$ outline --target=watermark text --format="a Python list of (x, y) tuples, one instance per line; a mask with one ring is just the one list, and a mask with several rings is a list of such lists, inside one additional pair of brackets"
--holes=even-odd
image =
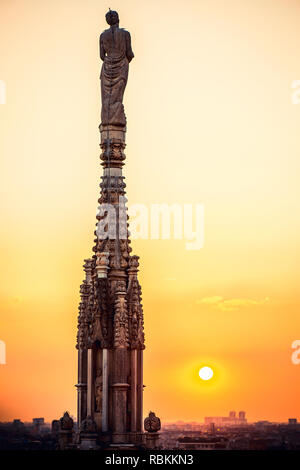
[(0, 104), (6, 104), (6, 83), (2, 80), (0, 80)]
[(294, 340), (291, 346), (294, 350), (291, 357), (291, 360), (294, 365), (296, 365), (300, 364), (300, 340)]
[(129, 233), (132, 240), (140, 239), (163, 240), (186, 240), (185, 246), (187, 250), (198, 250), (202, 248), (204, 243), (204, 204), (168, 204), (164, 203), (147, 205), (143, 204), (134, 204), (128, 207), (128, 213), (126, 210), (126, 204), (127, 200), (124, 196), (120, 196), (118, 204), (102, 203), (98, 208), (98, 215), (97, 233), (98, 239), (126, 239), (128, 235), (127, 228), (127, 212), (129, 217), (128, 224)]
[(6, 345), (4, 341), (0, 340), (0, 365), (5, 365), (6, 363)]

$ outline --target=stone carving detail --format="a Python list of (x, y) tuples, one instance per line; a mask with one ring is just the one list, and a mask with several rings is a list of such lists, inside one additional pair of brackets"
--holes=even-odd
[[(119, 139), (113, 138), (104, 138), (100, 145), (102, 152), (100, 156), (101, 163), (104, 168), (111, 167), (112, 166), (120, 169), (124, 165), (125, 155), (124, 151), (125, 147), (125, 143)], [(102, 181), (104, 181), (105, 177), (102, 177)], [(105, 132), (104, 133), (104, 137), (106, 137)]]
[(77, 339), (77, 343), (76, 345), (77, 349), (88, 349), (90, 330), (92, 316), (91, 305), (92, 277), (93, 263), (93, 259), (85, 259), (84, 269), (86, 274), (86, 278), (83, 282), (80, 287), (80, 291), (81, 301), (79, 305), (78, 328)]
[(139, 256), (135, 255), (134, 255), (130, 257), (129, 262), (129, 268), (137, 270), (136, 271), (136, 273), (139, 266)]
[(120, 263), (120, 267), (126, 269), (128, 265), (129, 252), (128, 241), (125, 239), (121, 240), (120, 241)]
[[(117, 213), (117, 239), (99, 239), (95, 230), (95, 245), (93, 249), (95, 255), (85, 263), (86, 278), (80, 288), (81, 300), (79, 307), (77, 343), (77, 348), (84, 349), (92, 347), (96, 340), (100, 342), (102, 348), (114, 347), (126, 347), (144, 349), (144, 327), (143, 312), (141, 300), (141, 288), (137, 278), (139, 262), (137, 256), (132, 256), (128, 228), (128, 216), (126, 212), (125, 182), (123, 175), (106, 175), (102, 179), (99, 203), (109, 203), (115, 205)], [(110, 128), (109, 140), (105, 136), (105, 131), (100, 127), (102, 138), (101, 146), (102, 150), (101, 159), (105, 168), (121, 168), (124, 163), (125, 157), (124, 151), (125, 145), (124, 138), (110, 136), (114, 131), (114, 127)], [(116, 271), (120, 272), (120, 278), (115, 273), (112, 277), (110, 273)], [(104, 217), (97, 215), (97, 221)], [(124, 197), (120, 203), (120, 196)]]
[(85, 279), (80, 287), (81, 301), (79, 305), (78, 327), (77, 340), (77, 349), (86, 349), (88, 341), (89, 319), (89, 302), (90, 286)]
[(97, 314), (94, 315), (93, 319), (92, 328), (92, 332), (89, 345), (92, 346), (93, 343), (97, 341), (101, 343), (102, 343), (104, 338), (103, 338), (101, 322), (101, 317), (97, 309)]
[(148, 416), (144, 421), (144, 427), (147, 432), (152, 433), (157, 432), (161, 429), (161, 425), (160, 418), (156, 416), (154, 412), (150, 411)]
[(81, 426), (81, 432), (86, 433), (93, 433), (97, 432), (97, 425), (91, 416), (89, 415), (82, 421)]
[[(104, 169), (100, 189), (99, 204), (111, 204), (115, 210), (110, 211), (111, 207), (101, 207), (96, 217), (97, 221), (96, 226), (92, 259), (85, 260), (84, 269), (86, 276), (80, 287), (80, 299), (78, 321), (77, 346), (79, 350), (78, 388), (78, 422), (83, 433), (100, 433), (100, 428), (111, 435), (109, 439), (116, 442), (131, 429), (137, 434), (137, 442), (140, 443), (142, 404), (142, 373), (131, 374), (131, 368), (139, 372), (142, 367), (142, 356), (140, 350), (144, 349), (144, 326), (141, 287), (138, 281), (139, 258), (132, 255), (125, 194), (126, 185), (122, 170), (125, 160), (125, 144), (126, 120), (123, 105), (123, 95), (127, 79), (128, 63), (133, 56), (130, 45), (130, 34), (119, 28), (117, 13), (111, 12), (108, 16), (108, 21), (111, 27), (102, 34), (100, 40), (100, 51), (103, 64), (101, 75), (102, 109), (100, 126), (101, 148), (100, 162)], [(150, 414), (148, 427), (153, 431), (160, 419)], [(136, 383), (136, 399), (132, 399), (131, 383)], [(86, 440), (90, 442), (96, 436), (86, 435)], [(131, 354), (130, 349), (140, 352)], [(105, 413), (101, 410), (104, 402)], [(98, 367), (97, 374), (93, 372)]]
[(130, 33), (123, 29), (119, 28), (119, 17), (117, 12), (110, 10), (106, 15), (106, 21), (111, 26), (100, 35), (100, 57), (103, 61), (103, 64), (100, 77), (101, 81), (102, 110), (101, 115), (102, 125), (107, 125), (126, 126), (126, 119), (123, 104), (123, 97), (125, 88), (127, 83), (128, 73), (128, 65), (134, 56), (131, 47), (131, 42)]
[(108, 348), (110, 342), (109, 319), (109, 308), (110, 302), (108, 297), (107, 286), (107, 279), (103, 278), (98, 280), (98, 302), (100, 315), (102, 334), (103, 338), (102, 345), (103, 348)]
[(129, 304), (129, 315), (131, 323), (131, 349), (143, 349), (144, 347), (143, 317), (141, 305), (140, 303), (139, 286), (137, 279), (134, 279), (129, 294), (130, 303)]
[(69, 431), (73, 429), (73, 427), (74, 423), (68, 412), (65, 412), (62, 418), (61, 417), (59, 421), (60, 425), (60, 429), (64, 431)]
[(128, 322), (128, 317), (126, 295), (125, 286), (123, 281), (117, 282), (116, 289), (115, 311), (114, 322), (114, 348), (127, 348), (129, 345)]
[(141, 297), (141, 287), (138, 281), (139, 302), (138, 315), (138, 342), (139, 346), (141, 349), (145, 349), (145, 347), (144, 340), (145, 342), (144, 335), (144, 322), (143, 307), (141, 303), (142, 298)]
[(101, 189), (106, 188), (104, 189), (108, 188), (112, 191), (116, 192), (121, 195), (124, 194), (124, 190), (126, 187), (123, 176), (103, 176), (102, 178), (102, 182), (100, 183), (100, 187)]
[(131, 346), (132, 349), (144, 349), (144, 328), (143, 313), (141, 301), (141, 288), (137, 278), (137, 275), (139, 263), (139, 256), (131, 256), (129, 259), (129, 266), (128, 271), (129, 279), (128, 294), (127, 292), (129, 314)]
[(96, 257), (96, 266), (95, 266), (98, 277), (107, 277), (107, 273), (109, 268), (109, 252), (97, 252)]
[(98, 368), (95, 381), (95, 411), (101, 413), (102, 411), (102, 386), (103, 388), (102, 381), (102, 370)]

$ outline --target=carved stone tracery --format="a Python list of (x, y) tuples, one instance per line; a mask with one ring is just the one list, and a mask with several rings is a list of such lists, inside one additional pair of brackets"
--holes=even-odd
[[(126, 61), (131, 55), (128, 44), (129, 34), (118, 28), (116, 12), (109, 12), (111, 28), (100, 36), (100, 48), (104, 64), (101, 76), (102, 104), (106, 110), (102, 115), (102, 122), (99, 127), (101, 138), (101, 152), (100, 159), (103, 170), (100, 186), (100, 193), (93, 251), (93, 256), (84, 263), (85, 278), (80, 287), (80, 299), (78, 321), (77, 346), (79, 359), (78, 402), (78, 420), (83, 433), (98, 431), (110, 433), (112, 441), (118, 442), (140, 442), (142, 431), (143, 380), (142, 376), (144, 340), (144, 327), (141, 288), (138, 279), (139, 258), (131, 254), (132, 250), (129, 237), (125, 190), (126, 186), (122, 170), (125, 160), (125, 144), (126, 122), (124, 118), (122, 105), (123, 93), (119, 97), (118, 79), (124, 80), (123, 73), (127, 66)], [(123, 51), (123, 38), (127, 38), (125, 63), (117, 63), (115, 48), (120, 46)], [(106, 100), (108, 87), (112, 85), (112, 110)], [(116, 75), (116, 82), (112, 82), (109, 71), (111, 67)], [(120, 42), (110, 42), (114, 34), (120, 38)]]

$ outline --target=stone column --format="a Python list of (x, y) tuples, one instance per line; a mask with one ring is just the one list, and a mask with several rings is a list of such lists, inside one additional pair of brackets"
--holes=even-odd
[(125, 443), (129, 440), (127, 438), (126, 427), (126, 416), (127, 396), (127, 392), (130, 384), (122, 383), (116, 383), (112, 385), (113, 391), (113, 396), (114, 418), (114, 422), (113, 443)]
[(137, 430), (137, 350), (135, 349), (131, 351), (131, 432), (136, 432)]
[(63, 417), (60, 418), (58, 426), (59, 428), (58, 437), (59, 435), (59, 446), (60, 450), (64, 450), (71, 449), (73, 446), (73, 420), (70, 416), (68, 412), (65, 412), (63, 416)]
[(80, 429), (81, 424), (82, 420), (86, 418), (87, 412), (87, 394), (86, 371), (86, 350), (80, 349), (78, 351), (78, 384), (76, 385), (77, 391), (77, 407), (78, 413), (77, 411), (78, 423), (78, 429)]
[(102, 378), (103, 382), (102, 395), (102, 429), (103, 433), (108, 431), (108, 351), (107, 349), (103, 349), (102, 358)]
[(150, 450), (158, 449), (159, 447), (159, 440), (160, 434), (157, 432), (147, 432), (146, 435), (146, 448)]
[(89, 347), (87, 354), (87, 406), (87, 416), (93, 416), (94, 407), (93, 406), (93, 350)]
[(80, 287), (80, 293), (81, 301), (79, 307), (79, 309), (77, 343), (76, 347), (78, 350), (78, 382), (76, 386), (77, 390), (77, 415), (78, 427), (80, 430), (81, 421), (86, 418), (87, 412), (87, 349), (86, 351), (87, 343), (87, 331), (88, 327), (87, 314), (87, 310), (91, 286), (92, 266), (93, 259), (85, 259), (84, 262), (85, 279)]
[(127, 382), (127, 378), (130, 368), (129, 343), (128, 320), (128, 316), (126, 294), (126, 282), (123, 280), (116, 281), (115, 295), (114, 334), (113, 332), (114, 339), (113, 368), (114, 366), (112, 387), (113, 399), (113, 442), (125, 443), (128, 442), (127, 423), (127, 397), (129, 385)]
[(128, 441), (128, 437), (126, 427), (127, 405), (127, 395), (129, 387), (126, 377), (126, 372), (127, 350), (124, 348), (114, 350), (114, 383), (112, 384), (113, 404), (113, 443), (125, 443)]
[(138, 376), (137, 383), (137, 431), (142, 432), (143, 432), (143, 350), (138, 350), (137, 353), (137, 378)]

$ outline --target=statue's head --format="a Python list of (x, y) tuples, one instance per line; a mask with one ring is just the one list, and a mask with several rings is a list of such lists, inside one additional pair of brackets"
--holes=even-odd
[(119, 17), (117, 11), (109, 10), (106, 14), (106, 19), (107, 23), (111, 26), (116, 25), (119, 23)]

